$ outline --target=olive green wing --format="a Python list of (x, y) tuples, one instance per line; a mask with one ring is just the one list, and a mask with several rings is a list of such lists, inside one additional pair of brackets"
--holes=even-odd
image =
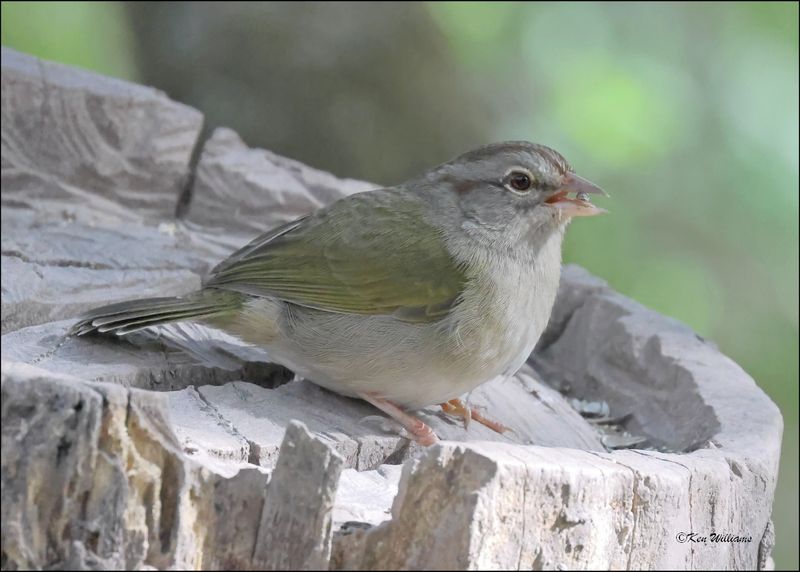
[(303, 306), (334, 312), (373, 315), (391, 315), (408, 322), (434, 322), (444, 317), (459, 300), (464, 288), (465, 277), (462, 269), (447, 252), (441, 232), (424, 220), (425, 205), (416, 196), (398, 189), (383, 189), (350, 196), (317, 213), (285, 225), (256, 239), (215, 268), (206, 286), (259, 296), (274, 297)]

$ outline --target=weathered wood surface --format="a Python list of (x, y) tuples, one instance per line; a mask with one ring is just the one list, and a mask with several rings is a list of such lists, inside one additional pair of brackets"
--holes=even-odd
[[(333, 394), (266, 362), (263, 353), (206, 328), (169, 326), (125, 340), (64, 338), (73, 316), (89, 307), (126, 298), (184, 293), (196, 288), (209, 267), (262, 230), (372, 185), (335, 177), (262, 150), (248, 149), (232, 131), (219, 129), (206, 142), (197, 143), (203, 115), (154, 90), (41, 61), (4, 48), (2, 74), (2, 440), (2, 567), (135, 568), (457, 568), (762, 568), (769, 566), (772, 537), (770, 519), (782, 425), (777, 409), (742, 369), (684, 326), (635, 304), (579, 268), (566, 267), (551, 324), (528, 365), (512, 378), (494, 380), (473, 392), (469, 400), (515, 430), (501, 436), (474, 422), (467, 429), (431, 407), (420, 413), (445, 441), (425, 451), (408, 443), (367, 404)], [(679, 532), (719, 532), (751, 537), (751, 542), (699, 544), (675, 540)], [(618, 421), (605, 430), (570, 406), (582, 404)], [(200, 162), (190, 168), (190, 156), (198, 143)], [(639, 442), (638, 449), (613, 450)]]

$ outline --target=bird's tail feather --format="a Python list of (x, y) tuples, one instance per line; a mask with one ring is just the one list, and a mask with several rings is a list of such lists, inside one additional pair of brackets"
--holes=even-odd
[(242, 305), (242, 294), (211, 289), (207, 289), (180, 297), (151, 298), (117, 303), (95, 309), (81, 316), (76, 324), (70, 329), (69, 334), (78, 336), (93, 332), (123, 335), (137, 331), (150, 326), (193, 319), (210, 317), (238, 311)]

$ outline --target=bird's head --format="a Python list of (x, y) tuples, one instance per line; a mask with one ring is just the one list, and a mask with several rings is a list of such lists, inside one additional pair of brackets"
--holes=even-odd
[(576, 174), (562, 155), (546, 146), (523, 141), (492, 144), (466, 153), (429, 171), (425, 177), (427, 183), (454, 198), (463, 217), (463, 229), (477, 236), (506, 240), (519, 240), (547, 234), (565, 226), (573, 217), (593, 216), (607, 212), (591, 203), (590, 194), (607, 195), (602, 189)]

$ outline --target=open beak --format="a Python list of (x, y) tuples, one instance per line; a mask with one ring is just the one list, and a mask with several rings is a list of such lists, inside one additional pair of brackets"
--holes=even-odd
[[(561, 215), (573, 217), (580, 216), (593, 216), (609, 212), (596, 206), (590, 201), (589, 194), (597, 194), (608, 197), (607, 193), (597, 186), (582, 177), (570, 172), (565, 177), (561, 187), (552, 194), (544, 203), (558, 210)], [(570, 193), (576, 196), (570, 197)]]

